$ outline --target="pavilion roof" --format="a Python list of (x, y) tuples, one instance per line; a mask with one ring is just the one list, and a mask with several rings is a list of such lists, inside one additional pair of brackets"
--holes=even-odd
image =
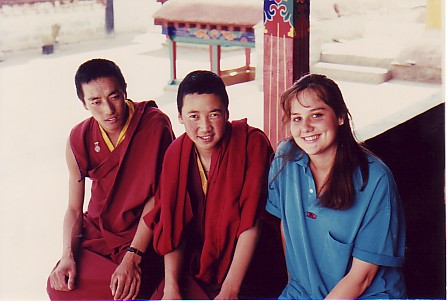
[(263, 19), (263, 1), (259, 0), (182, 0), (169, 0), (158, 10), (154, 13), (154, 23), (160, 25), (169, 22), (175, 22), (203, 24), (210, 24), (230, 26), (241, 26), (252, 27)]

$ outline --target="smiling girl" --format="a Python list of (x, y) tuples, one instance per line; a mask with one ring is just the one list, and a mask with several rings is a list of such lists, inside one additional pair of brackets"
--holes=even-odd
[(311, 74), (303, 77), (282, 94), (283, 122), (289, 127), (291, 136), (280, 144), (270, 170), (269, 179), (269, 193), (266, 210), (281, 219), (281, 232), (289, 275), (289, 281), (279, 299), (393, 299), (406, 297), (406, 290), (401, 268), (404, 261), (405, 237), (405, 222), (402, 206), (392, 174), (386, 165), (357, 142), (352, 132), (349, 113), (340, 90), (335, 82), (323, 75)]

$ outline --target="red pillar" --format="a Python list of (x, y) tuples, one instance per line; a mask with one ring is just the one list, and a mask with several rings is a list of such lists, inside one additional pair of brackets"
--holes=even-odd
[(245, 67), (249, 68), (251, 63), (251, 49), (249, 48), (245, 48)]
[(309, 34), (310, 24), (309, 20), (310, 4), (310, 0), (264, 0), (264, 80), (263, 84), (264, 88), (264, 130), (271, 142), (274, 148), (287, 134), (282, 124), (282, 111), (280, 105), (280, 95), (300, 77), (309, 72)]

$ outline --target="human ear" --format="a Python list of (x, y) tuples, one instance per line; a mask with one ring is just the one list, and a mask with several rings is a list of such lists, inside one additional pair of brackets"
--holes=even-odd
[(181, 113), (178, 113), (178, 119), (180, 124), (184, 124)]

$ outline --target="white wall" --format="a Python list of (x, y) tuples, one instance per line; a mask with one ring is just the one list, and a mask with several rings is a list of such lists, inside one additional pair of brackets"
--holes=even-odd
[[(71, 3), (62, 4), (57, 0), (54, 5), (50, 3), (41, 3), (10, 6), (6, 5), (0, 8), (0, 51), (14, 51), (41, 47), (43, 39), (51, 36), (51, 26), (56, 23), (61, 26), (58, 38), (59, 43), (74, 43), (106, 37), (105, 28), (105, 6), (102, 1), (92, 0), (76, 0)], [(115, 33), (132, 32), (144, 32), (154, 29), (152, 14), (162, 5), (154, 0), (114, 0), (115, 28)]]

